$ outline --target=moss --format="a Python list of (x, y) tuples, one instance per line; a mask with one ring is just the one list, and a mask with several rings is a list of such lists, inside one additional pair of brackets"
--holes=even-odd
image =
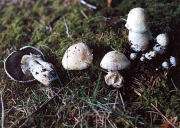
[[(180, 6), (179, 1), (170, 2), (157, 0), (133, 0), (129, 1), (125, 0), (112, 0), (112, 7), (108, 8), (104, 0), (86, 0), (90, 3), (97, 6), (97, 10), (93, 10), (86, 7), (75, 2), (71, 2), (55, 0), (43, 0), (31, 1), (27, 0), (12, 4), (12, 3), (7, 4), (0, 9), (0, 60), (4, 60), (10, 53), (16, 49), (26, 45), (32, 45), (42, 50), (47, 55), (46, 59), (55, 65), (60, 78), (61, 84), (56, 83), (51, 87), (54, 92), (60, 91), (59, 96), (54, 98), (49, 101), (52, 95), (48, 88), (43, 86), (37, 82), (29, 84), (21, 84), (11, 81), (4, 72), (3, 67), (3, 61), (0, 62), (0, 88), (3, 92), (5, 99), (5, 108), (9, 110), (14, 106), (7, 116), (6, 121), (7, 128), (12, 125), (19, 126), (17, 122), (21, 124), (29, 115), (26, 125), (29, 127), (36, 125), (39, 127), (73, 127), (79, 118), (83, 127), (87, 126), (92, 127), (96, 125), (100, 127), (105, 127), (96, 123), (97, 120), (107, 119), (107, 127), (111, 127), (113, 121), (119, 127), (151, 127), (160, 126), (162, 119), (155, 111), (150, 104), (152, 103), (157, 106), (160, 111), (169, 118), (179, 116), (179, 103), (178, 105), (179, 92), (178, 88), (175, 92), (171, 91), (175, 88), (168, 84), (168, 80), (163, 73), (159, 72), (147, 74), (145, 71), (130, 71), (133, 75), (126, 72), (123, 74), (127, 80), (127, 84), (124, 88), (117, 90), (107, 86), (103, 80), (105, 73), (99, 68), (99, 64), (104, 54), (113, 49), (123, 52), (128, 55), (129, 51), (127, 36), (128, 32), (124, 26), (125, 22), (121, 20), (121, 17), (125, 18), (131, 8), (140, 6), (145, 8), (149, 16), (150, 29), (155, 35), (162, 32), (168, 32), (172, 37), (177, 25), (180, 20), (178, 16), (180, 13)], [(94, 57), (94, 62), (87, 70), (81, 71), (65, 71), (61, 65), (61, 60), (66, 49), (71, 45), (82, 41), (87, 43), (93, 51)], [(70, 37), (68, 38), (66, 33), (65, 20), (69, 30)], [(119, 95), (121, 92), (125, 105), (125, 111), (123, 108), (122, 101)], [(138, 90), (141, 96), (134, 93), (134, 89)], [(38, 108), (45, 103), (44, 108)], [(148, 114), (153, 111), (156, 113)], [(80, 127), (81, 124), (76, 125)], [(47, 46), (46, 49), (43, 45)], [(149, 74), (154, 74), (149, 76)]]

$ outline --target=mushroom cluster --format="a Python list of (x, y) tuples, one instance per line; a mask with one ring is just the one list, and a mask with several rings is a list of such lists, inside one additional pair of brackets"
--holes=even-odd
[(44, 56), (42, 52), (36, 48), (31, 46), (25, 46), (18, 50), (11, 53), (6, 59), (4, 63), (4, 68), (6, 73), (12, 80), (23, 83), (31, 82), (37, 80), (43, 84), (46, 85), (48, 85), (57, 78), (57, 76), (54, 70), (53, 65), (49, 63), (44, 61)]
[[(10, 54), (5, 61), (4, 66), (6, 72), (9, 77), (13, 80), (24, 83), (27, 82), (31, 82), (37, 80), (43, 84), (48, 85), (57, 78), (57, 75), (52, 64), (45, 61), (43, 53), (39, 50), (31, 46), (26, 46)], [(125, 26), (129, 31), (128, 39), (131, 45), (131, 47), (135, 52), (130, 54), (130, 59), (135, 60), (137, 56), (138, 52), (142, 51), (142, 52), (146, 51), (146, 53), (143, 53), (139, 60), (143, 61), (146, 59), (150, 60), (158, 54), (164, 54), (166, 49), (169, 42), (169, 39), (166, 33), (160, 34), (156, 37), (156, 43), (151, 51), (146, 50), (148, 49), (149, 42), (152, 38), (152, 36), (147, 23), (147, 16), (145, 10), (139, 7), (133, 9), (129, 12)], [(107, 85), (111, 85), (116, 88), (119, 88), (123, 86), (124, 78), (119, 72), (119, 70), (123, 70), (128, 68), (131, 63), (128, 59), (123, 53), (116, 51), (110, 51), (104, 56), (100, 64), (101, 68), (108, 70), (108, 72), (105, 77), (105, 81)], [(66, 51), (63, 57), (62, 62), (62, 66), (67, 70), (82, 70), (87, 68), (91, 65), (93, 61), (93, 56), (92, 51), (85, 43), (81, 42), (69, 47)], [(175, 57), (171, 56), (168, 63), (167, 61), (162, 62), (162, 66), (165, 70), (169, 68), (169, 62), (172, 67), (176, 65), (176, 61)]]
[[(142, 8), (138, 7), (130, 10), (130, 11), (128, 14), (127, 20), (125, 26), (129, 31), (128, 38), (129, 41), (132, 49), (135, 51), (135, 53), (131, 53), (130, 55), (130, 59), (133, 60), (135, 60), (137, 56), (137, 54), (136, 52), (138, 52), (142, 51), (142, 54), (140, 58), (140, 61), (144, 61), (145, 59), (152, 60), (155, 56), (156, 58), (157, 54), (161, 55), (165, 53), (168, 45), (169, 43), (169, 39), (167, 33), (163, 33), (156, 36), (155, 41), (156, 42), (152, 49), (153, 50), (148, 50), (149, 41), (153, 39), (152, 35), (149, 29), (147, 22), (147, 16), (145, 10)], [(169, 69), (169, 62), (172, 66), (172, 67), (176, 65), (176, 61), (175, 57), (170, 57), (170, 60), (172, 61), (166, 62), (168, 61), (164, 61), (161, 66), (165, 69)], [(147, 53), (144, 53), (145, 52)]]
[(142, 8), (138, 8), (140, 7), (136, 8), (135, 8), (131, 10), (130, 11), (128, 14), (127, 21), (125, 25), (125, 26), (129, 31), (128, 39), (131, 44), (131, 48), (135, 51), (137, 52), (141, 51), (145, 51), (148, 47), (149, 43), (149, 39), (150, 40), (152, 39), (151, 32), (149, 30), (147, 23), (147, 18), (145, 10)]

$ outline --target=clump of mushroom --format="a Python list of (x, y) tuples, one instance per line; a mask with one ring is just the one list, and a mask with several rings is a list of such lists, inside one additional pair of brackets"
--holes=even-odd
[(93, 55), (91, 51), (88, 46), (84, 43), (80, 42), (82, 43), (78, 43), (71, 46), (67, 49), (63, 57), (62, 62), (63, 67), (68, 70), (81, 70), (85, 69), (89, 67), (93, 60)]
[(5, 71), (10, 78), (15, 81), (23, 83), (30, 82), (37, 80), (43, 84), (46, 85), (48, 85), (57, 78), (57, 76), (54, 70), (53, 65), (49, 63), (44, 61), (44, 57), (43, 53), (39, 50), (31, 46), (24, 46), (26, 47), (22, 47), (21, 49), (10, 54), (5, 61), (4, 65)]
[(135, 51), (137, 52), (146, 50), (147, 49), (149, 44), (149, 40), (153, 39), (152, 38), (151, 33), (149, 30), (147, 23), (147, 18), (145, 10), (142, 8), (138, 8), (140, 7), (136, 8), (135, 8), (131, 10), (130, 11), (128, 15), (126, 24), (125, 25), (126, 27), (129, 31), (128, 40), (129, 40), (131, 44), (131, 48)]
[(105, 81), (107, 85), (111, 85), (116, 88), (119, 88), (123, 86), (123, 83), (124, 79), (122, 75), (118, 72), (118, 70), (122, 70), (128, 68), (130, 66), (130, 62), (124, 54), (120, 52), (116, 51), (111, 51), (106, 54), (105, 55), (102, 60), (100, 64), (100, 66), (104, 69), (108, 70), (108, 74), (105, 77)]

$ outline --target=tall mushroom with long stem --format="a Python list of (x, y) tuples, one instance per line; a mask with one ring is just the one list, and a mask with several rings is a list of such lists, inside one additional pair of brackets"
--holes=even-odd
[(149, 40), (153, 39), (152, 38), (151, 33), (149, 30), (147, 22), (147, 18), (145, 10), (143, 8), (137, 7), (139, 8), (135, 8), (131, 9), (129, 13), (128, 14), (127, 21), (125, 25), (125, 27), (129, 30), (129, 34), (128, 39), (129, 40), (131, 44), (131, 48), (135, 51), (137, 52), (146, 50), (147, 49), (149, 44)]
[(101, 67), (107, 70), (108, 70), (108, 74), (105, 77), (105, 81), (107, 85), (111, 85), (116, 88), (119, 88), (123, 86), (123, 83), (124, 79), (122, 75), (118, 72), (118, 70), (122, 70), (128, 68), (130, 66), (130, 62), (124, 54), (120, 52), (116, 51), (111, 51), (106, 54), (105, 55), (102, 60), (100, 64)]
[(44, 60), (44, 56), (42, 52), (36, 48), (31, 46), (26, 46), (24, 47), (11, 53), (7, 58), (4, 63), (4, 68), (6, 73), (12, 80), (23, 83), (31, 82), (37, 80), (43, 84), (46, 85), (48, 85), (57, 78), (57, 76), (54, 70), (53, 65), (45, 61)]

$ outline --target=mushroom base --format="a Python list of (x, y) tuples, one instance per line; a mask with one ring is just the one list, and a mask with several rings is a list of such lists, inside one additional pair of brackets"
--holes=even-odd
[(109, 73), (105, 76), (105, 81), (107, 85), (111, 85), (115, 88), (121, 88), (123, 85), (124, 78), (122, 76), (119, 72), (115, 71), (111, 72), (107, 72)]

